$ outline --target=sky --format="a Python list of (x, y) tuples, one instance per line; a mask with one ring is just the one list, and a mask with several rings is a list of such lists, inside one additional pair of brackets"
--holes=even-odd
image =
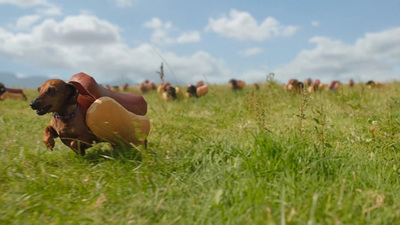
[(310, 0), (306, 1), (290, 0), (283, 1), (265, 0), (210, 0), (194, 1), (172, 0), (74, 0), (67, 1), (55, 0), (0, 0), (0, 72), (16, 74), (19, 79), (37, 76), (67, 80), (76, 73), (84, 72), (92, 76), (100, 83), (106, 83), (127, 78), (137, 84), (147, 79), (159, 84), (160, 78), (157, 72), (164, 63), (165, 81), (181, 85), (185, 85), (203, 80), (211, 84), (226, 84), (231, 78), (243, 80), (247, 83), (265, 82), (268, 74), (273, 73), (276, 81), (283, 83), (292, 78), (303, 80), (310, 78), (328, 82), (335, 80), (346, 82), (350, 79), (360, 82), (374, 80), (382, 82), (400, 80), (400, 0), (377, 0), (330, 1)]

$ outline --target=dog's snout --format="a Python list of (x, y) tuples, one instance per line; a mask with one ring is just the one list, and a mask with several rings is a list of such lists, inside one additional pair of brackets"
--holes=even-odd
[(35, 108), (36, 110), (38, 106), (38, 102), (36, 97), (34, 100), (30, 102), (30, 107), (35, 110)]

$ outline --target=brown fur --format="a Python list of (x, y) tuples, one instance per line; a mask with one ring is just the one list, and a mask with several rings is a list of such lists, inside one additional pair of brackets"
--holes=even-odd
[(341, 82), (339, 81), (332, 81), (327, 87), (327, 91), (335, 91), (339, 90), (339, 89), (341, 86)]
[(348, 82), (348, 84), (350, 87), (354, 87), (355, 83), (353, 79), (350, 79)]
[(38, 89), (39, 95), (30, 104), (31, 108), (37, 111), (37, 115), (43, 115), (50, 112), (63, 116), (73, 114), (71, 113), (76, 112), (74, 117), (66, 119), (55, 118), (54, 115), (50, 121), (50, 125), (46, 127), (43, 136), (43, 141), (47, 148), (53, 149), (55, 144), (54, 138), (59, 137), (63, 143), (69, 147), (78, 154), (83, 155), (85, 154), (85, 149), (89, 147), (93, 142), (97, 140), (96, 136), (92, 133), (86, 124), (85, 117), (86, 113), (86, 109), (82, 106), (78, 104), (77, 99), (79, 94), (75, 86), (58, 79), (54, 79), (44, 82)]
[(179, 92), (179, 88), (175, 87), (174, 88), (171, 84), (167, 83), (169, 84), (165, 86), (165, 90), (162, 95), (163, 95), (163, 99), (166, 101), (172, 100), (176, 100), (177, 99), (177, 95)]
[(240, 90), (244, 88), (246, 84), (244, 81), (234, 79), (230, 79), (232, 80), (229, 80), (229, 84), (231, 89), (234, 90)]
[(17, 100), (27, 100), (27, 98), (23, 92), (23, 90), (21, 89), (17, 89), (7, 88), (3, 85), (5, 84), (0, 83), (0, 100), (12, 99)]
[(285, 84), (284, 89), (290, 92), (297, 93), (301, 93), (304, 87), (304, 83), (302, 82), (300, 82), (296, 79), (291, 79)]
[(166, 91), (166, 87), (172, 85), (169, 83), (162, 83), (158, 86), (157, 91), (158, 93), (162, 93)]
[(139, 91), (143, 94), (148, 92), (148, 89), (146, 84), (144, 83), (140, 83), (138, 87)]
[(313, 83), (313, 80), (310, 78), (309, 78), (305, 80), (304, 85), (306, 85), (306, 87), (310, 87)]
[(124, 85), (119, 88), (121, 92), (126, 92), (130, 90), (130, 87), (128, 83), (125, 83)]
[(157, 88), (155, 84), (153, 82), (149, 82), (149, 80), (145, 80), (144, 82), (140, 83), (138, 87), (139, 91), (143, 94), (151, 90), (155, 90)]
[(316, 81), (312, 83), (308, 88), (308, 92), (313, 93), (313, 92), (322, 91), (324, 86), (323, 86), (324, 84), (320, 82), (320, 80), (318, 79), (316, 80), (314, 80)]
[(252, 85), (252, 89), (255, 90), (259, 90), (260, 88), (259, 84), (255, 83), (253, 84)]
[(17, 100), (25, 100), (23, 101), (27, 100), (27, 97), (22, 93), (14, 93), (6, 91), (2, 95), (1, 93), (0, 100), (12, 99)]

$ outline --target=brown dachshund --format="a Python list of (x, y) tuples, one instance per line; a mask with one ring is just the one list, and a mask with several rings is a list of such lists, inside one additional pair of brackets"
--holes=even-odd
[(46, 127), (43, 136), (43, 142), (48, 148), (53, 149), (55, 144), (54, 138), (59, 137), (63, 143), (69, 147), (78, 154), (83, 155), (85, 154), (85, 149), (91, 146), (92, 143), (98, 141), (95, 135), (90, 130), (86, 124), (85, 117), (87, 109), (78, 103), (77, 99), (79, 94), (75, 86), (60, 79), (52, 79), (43, 83), (38, 89), (39, 95), (30, 104), (31, 108), (40, 116), (50, 112), (52, 112), (53, 116), (50, 122), (50, 125)]

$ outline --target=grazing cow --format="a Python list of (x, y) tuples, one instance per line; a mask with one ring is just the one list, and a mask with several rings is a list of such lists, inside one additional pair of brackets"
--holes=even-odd
[(205, 85), (204, 81), (199, 81), (196, 85), (196, 87), (204, 86)]
[(305, 86), (309, 87), (313, 84), (313, 80), (310, 78), (309, 78), (305, 80), (304, 85), (307, 85)]
[(23, 90), (22, 89), (18, 89), (6, 88), (1, 82), (0, 84), (0, 100), (12, 99), (17, 100), (27, 100), (27, 98), (23, 92)]
[(353, 79), (350, 79), (348, 82), (348, 84), (351, 88), (354, 87), (355, 83)]
[(208, 86), (206, 85), (205, 84), (203, 81), (199, 81), (196, 85), (196, 90), (197, 88), (196, 92), (198, 97), (206, 95), (208, 92)]
[(116, 92), (119, 92), (120, 88), (119, 90), (119, 86), (115, 85), (113, 87), (112, 85), (112, 90)]
[(323, 90), (324, 86), (323, 82), (322, 84), (319, 79), (316, 80), (310, 85), (308, 89), (308, 92), (311, 93)]
[(143, 83), (140, 83), (138, 87), (139, 91), (143, 94), (147, 92), (148, 92), (147, 86)]
[(140, 83), (138, 89), (139, 87), (139, 91), (142, 93), (145, 93), (151, 90), (155, 90), (156, 89), (156, 85), (152, 82), (149, 82), (149, 80), (145, 80), (144, 82)]
[(252, 89), (255, 90), (259, 90), (260, 88), (259, 84), (255, 83), (253, 84), (252, 85)]
[(367, 82), (366, 85), (366, 86), (370, 88), (377, 87), (381, 87), (383, 84), (377, 81), (376, 81), (371, 80)]
[(327, 87), (327, 91), (335, 91), (339, 89), (341, 85), (341, 82), (339, 81), (332, 81)]
[(232, 79), (229, 82), (230, 86), (232, 90), (240, 90), (246, 86), (244, 85), (246, 85), (244, 81)]
[(149, 82), (147, 79), (145, 82), (147, 86), (148, 90), (156, 90), (157, 89), (156, 85), (152, 82)]
[(373, 80), (369, 80), (371, 81), (366, 82), (366, 86), (368, 86), (370, 88), (375, 86), (375, 82)]
[(284, 89), (290, 92), (297, 93), (301, 93), (301, 92), (304, 87), (304, 83), (302, 82), (300, 82), (296, 79), (291, 79), (285, 84)]
[(167, 101), (172, 100), (176, 100), (177, 98), (177, 94), (179, 93), (179, 89), (178, 87), (174, 87), (170, 84), (168, 83), (164, 88), (164, 92), (162, 94), (164, 100)]
[(197, 89), (196, 86), (195, 86), (191, 84), (190, 84), (187, 89), (186, 94), (187, 97), (198, 97), (197, 93)]
[(158, 93), (162, 93), (165, 92), (167, 86), (171, 85), (171, 84), (167, 82), (168, 83), (162, 83), (158, 86), (157, 91)]
[(380, 82), (376, 81), (375, 82), (375, 86), (378, 87), (382, 87), (384, 84)]
[(203, 81), (199, 81), (196, 85), (197, 86), (190, 84), (188, 87), (186, 92), (186, 96), (189, 97), (198, 97), (206, 95), (208, 92), (208, 86), (204, 84), (204, 82)]
[(112, 89), (110, 85), (102, 85), (105, 89), (109, 90), (113, 90)]
[(122, 92), (126, 92), (130, 90), (130, 87), (128, 83), (125, 83), (124, 85), (120, 87), (120, 91)]

